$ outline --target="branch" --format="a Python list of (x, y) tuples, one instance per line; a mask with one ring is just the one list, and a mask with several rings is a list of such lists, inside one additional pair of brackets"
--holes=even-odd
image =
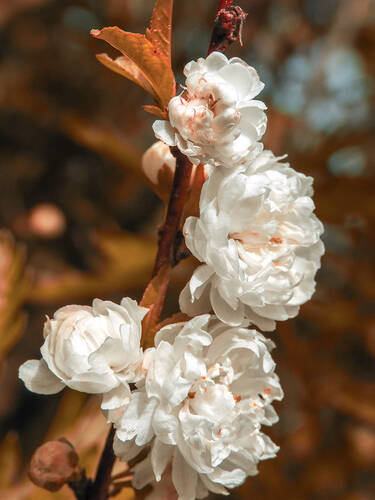
[(106, 443), (101, 456), (96, 475), (94, 482), (91, 489), (91, 495), (89, 495), (89, 500), (106, 500), (108, 496), (108, 487), (110, 482), (112, 469), (115, 461), (115, 457), (113, 449), (113, 441), (115, 433), (114, 427), (112, 426), (107, 437)]
[(176, 159), (176, 167), (172, 189), (167, 211), (165, 222), (161, 232), (161, 237), (159, 243), (158, 253), (156, 259), (153, 274), (154, 277), (165, 264), (176, 265), (175, 252), (175, 241), (178, 233), (180, 221), (186, 200), (190, 184), (192, 169), (192, 165), (188, 158), (179, 151), (177, 147), (171, 147), (171, 152)]

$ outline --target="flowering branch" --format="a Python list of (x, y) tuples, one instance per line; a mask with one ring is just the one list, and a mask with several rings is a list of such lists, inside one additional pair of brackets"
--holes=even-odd
[[(264, 87), (255, 69), (238, 58), (228, 59), (223, 53), (232, 41), (241, 40), (241, 30), (247, 14), (230, 0), (220, 0), (207, 58), (201, 58), (185, 65), (186, 86), (180, 95), (174, 96), (174, 80), (168, 79), (168, 103), (156, 98), (161, 107), (151, 111), (161, 118), (152, 124), (156, 137), (162, 141), (151, 147), (155, 162), (151, 167), (153, 184), (165, 184), (162, 199), (170, 195), (165, 220), (161, 231), (153, 274), (140, 303), (126, 296), (119, 304), (94, 298), (92, 306), (64, 306), (45, 322), (42, 359), (26, 361), (20, 368), (20, 377), (29, 389), (41, 394), (55, 394), (66, 386), (91, 394), (102, 394), (101, 407), (112, 426), (103, 449), (94, 481), (88, 480), (78, 466), (78, 456), (66, 440), (49, 445), (41, 468), (36, 455), (31, 471), (35, 482), (54, 492), (68, 482), (79, 500), (104, 500), (115, 495), (132, 480), (138, 489), (152, 482), (161, 498), (167, 498), (163, 492), (171, 488), (174, 498), (202, 498), (211, 492), (223, 494), (257, 472), (258, 461), (275, 456), (278, 448), (260, 429), (261, 424), (271, 425), (278, 420), (271, 403), (284, 397), (270, 352), (275, 345), (254, 329), (241, 327), (252, 324), (265, 331), (274, 330), (276, 321), (296, 316), (300, 305), (311, 298), (315, 285), (314, 279), (324, 248), (320, 238), (324, 227), (313, 213), (311, 179), (295, 171), (269, 151), (264, 151), (261, 140), (267, 125), (264, 103), (254, 99)], [(115, 60), (104, 59), (109, 66), (154, 93), (163, 75), (155, 64), (160, 57), (164, 58), (170, 73), (170, 26), (173, 0), (157, 0), (149, 30), (143, 35), (123, 32), (117, 28), (105, 28), (93, 35), (105, 39), (124, 54)], [(160, 322), (170, 279), (171, 269), (190, 252), (200, 263), (179, 296), (180, 312)], [(127, 465), (121, 476), (111, 476), (115, 455)], [(251, 421), (253, 438), (248, 440), (248, 429), (241, 424)], [(44, 471), (56, 473), (56, 464), (62, 466), (56, 479)], [(234, 452), (227, 446), (234, 440), (240, 444)], [(258, 382), (248, 390), (255, 369)], [(141, 168), (147, 170), (144, 156)]]

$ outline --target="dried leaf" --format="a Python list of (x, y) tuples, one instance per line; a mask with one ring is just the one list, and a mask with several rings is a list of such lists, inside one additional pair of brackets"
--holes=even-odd
[(159, 107), (151, 105), (144, 105), (143, 108), (146, 112), (164, 120), (167, 119), (168, 115), (166, 111), (161, 110)]
[[(135, 33), (126, 32), (117, 27), (108, 27), (101, 30), (92, 30), (91, 34), (96, 38), (104, 40), (123, 54), (127, 61), (131, 61), (131, 64), (126, 66), (126, 71), (121, 65), (121, 73), (135, 82), (150, 93), (160, 108), (164, 111), (170, 100), (175, 94), (175, 84), (174, 75), (168, 60), (144, 35)], [(120, 72), (118, 61), (110, 65), (108, 61), (109, 57), (101, 55), (100, 58), (102, 62), (104, 61), (107, 67), (116, 68), (116, 72)]]
[(111, 59), (107, 54), (103, 53), (96, 56), (99, 62), (113, 71), (119, 74), (132, 81), (140, 86), (147, 92), (157, 101), (158, 97), (149, 82), (144, 76), (137, 65), (130, 58), (125, 55), (118, 57), (115, 59)]
[(157, 49), (166, 57), (170, 65), (171, 57), (171, 34), (172, 22), (173, 0), (157, 0), (153, 12), (150, 24), (150, 28), (146, 30), (146, 36)]

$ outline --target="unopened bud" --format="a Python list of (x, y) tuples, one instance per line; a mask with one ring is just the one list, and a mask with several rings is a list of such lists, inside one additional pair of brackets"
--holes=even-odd
[(145, 176), (158, 196), (162, 199), (166, 201), (168, 200), (172, 186), (176, 165), (176, 160), (172, 155), (168, 146), (161, 141), (157, 141), (143, 154), (141, 167)]
[[(168, 145), (161, 141), (157, 141), (143, 154), (141, 167), (144, 174), (154, 190), (162, 200), (168, 200), (172, 187), (176, 166), (176, 159), (172, 154)], [(193, 166), (191, 178), (191, 184), (193, 182), (196, 167)]]
[(29, 476), (32, 482), (38, 486), (52, 492), (59, 490), (65, 484), (69, 481), (77, 480), (79, 473), (78, 466), (79, 458), (72, 444), (64, 438), (47, 442), (37, 448), (32, 457), (29, 469)]

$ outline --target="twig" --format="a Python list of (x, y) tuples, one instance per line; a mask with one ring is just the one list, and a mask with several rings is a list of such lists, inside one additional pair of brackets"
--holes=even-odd
[(113, 449), (113, 441), (115, 433), (113, 425), (110, 430), (101, 456), (96, 475), (93, 485), (91, 489), (91, 495), (89, 496), (89, 500), (106, 500), (108, 496), (108, 486), (110, 482), (112, 469), (115, 461), (115, 457)]
[(155, 263), (153, 274), (154, 277), (164, 265), (169, 264), (174, 265), (176, 264), (174, 252), (175, 242), (179, 227), (181, 217), (187, 197), (192, 171), (192, 165), (188, 158), (179, 151), (177, 147), (171, 147), (171, 152), (176, 159), (176, 167), (172, 189), (167, 211), (165, 222), (161, 232), (161, 238), (159, 242), (158, 252)]

